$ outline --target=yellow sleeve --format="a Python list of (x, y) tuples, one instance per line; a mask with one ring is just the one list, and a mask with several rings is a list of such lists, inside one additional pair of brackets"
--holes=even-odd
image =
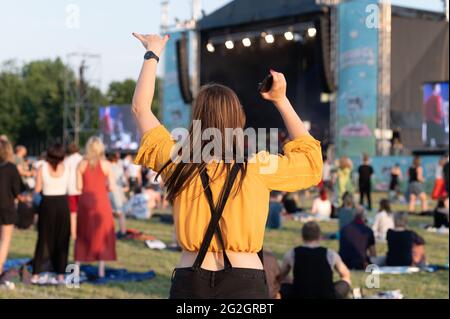
[(157, 127), (146, 132), (142, 138), (140, 147), (137, 155), (134, 161), (135, 164), (144, 166), (159, 172), (163, 165), (167, 163), (170, 159), (172, 149), (176, 142), (175, 141), (167, 130), (163, 125)]
[(298, 138), (285, 144), (284, 149), (284, 155), (272, 155), (266, 152), (260, 152), (256, 157), (256, 165), (255, 166), (258, 170), (258, 174), (266, 186), (270, 190), (274, 190), (290, 192), (308, 188), (316, 185), (322, 180), (322, 174), (323, 162), (320, 142), (316, 140), (311, 136), (307, 135)]

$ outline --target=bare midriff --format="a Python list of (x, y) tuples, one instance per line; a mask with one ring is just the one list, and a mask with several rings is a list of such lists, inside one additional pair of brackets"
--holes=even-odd
[[(262, 270), (263, 266), (259, 257), (256, 253), (235, 252), (231, 251), (227, 251), (226, 253), (233, 268), (239, 268), (258, 269)], [(224, 260), (222, 252), (208, 252), (205, 257), (201, 268), (206, 270), (213, 271), (219, 271), (224, 269)], [(183, 251), (179, 264), (178, 263), (177, 268), (185, 268), (192, 267), (196, 259), (198, 252)]]

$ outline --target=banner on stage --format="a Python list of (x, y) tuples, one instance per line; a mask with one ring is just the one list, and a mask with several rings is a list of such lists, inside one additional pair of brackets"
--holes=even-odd
[(375, 156), (376, 148), (376, 139), (374, 133), (377, 122), (378, 62), (378, 18), (377, 11), (378, 5), (376, 0), (359, 0), (340, 3), (338, 11), (339, 21), (339, 64), (338, 69), (339, 87), (337, 99), (337, 150), (339, 155), (357, 156), (362, 153), (367, 153)]

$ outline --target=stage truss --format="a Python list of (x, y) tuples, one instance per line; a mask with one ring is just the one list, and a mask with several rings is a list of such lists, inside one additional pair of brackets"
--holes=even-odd
[(83, 53), (76, 52), (67, 55), (67, 70), (75, 76), (75, 83), (72, 82), (73, 77), (67, 74), (65, 78), (63, 126), (63, 143), (66, 145), (70, 143), (80, 144), (80, 138), (82, 134), (94, 134), (96, 131), (95, 126), (95, 122), (97, 118), (98, 105), (92, 105), (89, 86), (99, 88), (101, 84), (101, 56), (97, 54)]

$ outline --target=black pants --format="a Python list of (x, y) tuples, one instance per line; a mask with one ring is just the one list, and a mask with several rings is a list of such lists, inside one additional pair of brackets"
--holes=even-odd
[(436, 228), (440, 228), (443, 226), (448, 228), (449, 226), (449, 222), (448, 215), (435, 211), (434, 214), (434, 227)]
[[(335, 295), (336, 299), (345, 299), (349, 298), (349, 296), (351, 289), (350, 285), (345, 281), (341, 280), (334, 283)], [(282, 300), (283, 299), (296, 299), (294, 292), (294, 288), (293, 284), (282, 284), (281, 289)], [(309, 300), (310, 299), (318, 299), (317, 296), (310, 296)]]
[(237, 268), (230, 268), (219, 271), (210, 271), (202, 269), (186, 268), (179, 268), (174, 270), (172, 278), (172, 284), (170, 292), (170, 299), (268, 299), (268, 292), (264, 270)]
[[(38, 274), (45, 271), (52, 270), (58, 274), (65, 274), (68, 260), (68, 256), (70, 237), (70, 212), (66, 196), (43, 196), (39, 209), (38, 230), (38, 238), (36, 246), (35, 253), (33, 260), (33, 274)], [(45, 268), (49, 261), (51, 269)]]
[(366, 197), (367, 198), (368, 208), (370, 210), (372, 209), (371, 194), (371, 189), (369, 188), (360, 188), (360, 204), (363, 205), (364, 203), (364, 197)]

